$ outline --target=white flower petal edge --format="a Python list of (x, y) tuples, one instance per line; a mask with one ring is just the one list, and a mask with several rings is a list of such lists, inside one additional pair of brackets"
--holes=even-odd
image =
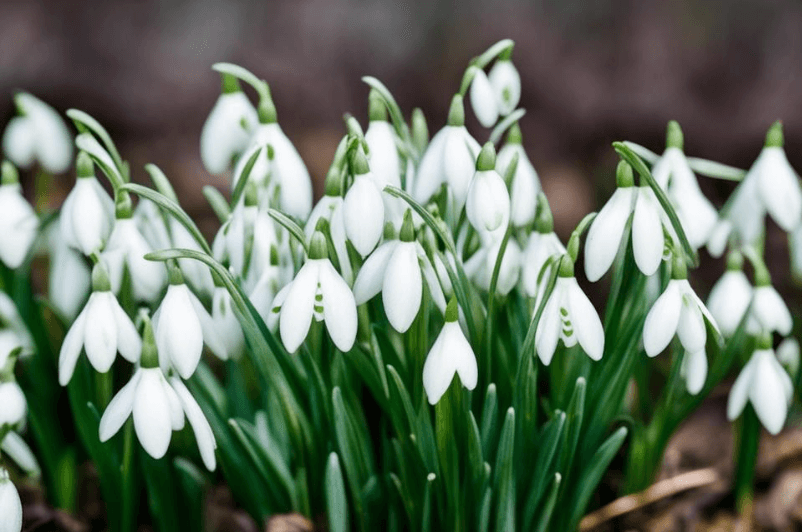
[(792, 398), (793, 390), (790, 378), (780, 365), (771, 349), (758, 349), (754, 354), (734, 383), (729, 396), (727, 411), (728, 419), (733, 420), (740, 415), (746, 405), (747, 401), (751, 402), (759, 419), (765, 428), (772, 434), (776, 435), (781, 431), (788, 413), (788, 405)]
[(166, 382), (160, 368), (143, 368), (134, 394), (132, 410), (136, 434), (142, 446), (154, 459), (161, 459), (166, 453), (171, 439), (173, 423), (171, 417), (171, 409), (165, 407), (169, 400), (165, 391)]
[(448, 388), (455, 374), (459, 375), (462, 385), (472, 391), (477, 384), (478, 372), (475, 356), (457, 321), (445, 323), (438, 337), (432, 347), (426, 359), (423, 370), (423, 383), (429, 403), (433, 405), (437, 403)]
[(421, 305), (423, 284), (422, 275), (414, 242), (403, 242), (396, 247), (385, 273), (382, 288), (382, 295), (384, 308), (391, 325), (399, 332), (403, 333), (407, 331), (417, 315)]
[(179, 378), (171, 377), (170, 383), (177, 394), (178, 398), (195, 435), (201, 456), (204, 463), (208, 470), (212, 471), (216, 468), (215, 450), (217, 447), (213, 433), (207, 419), (187, 388)]
[(102, 415), (99, 426), (99, 438), (101, 442), (107, 441), (117, 433), (131, 414), (137, 389), (142, 373), (142, 369), (137, 369), (129, 382), (120, 389), (120, 390), (113, 398)]
[(350, 351), (355, 341), (357, 332), (357, 312), (354, 297), (349, 287), (336, 271), (329, 260), (324, 260), (320, 267), (319, 280), (320, 291), (322, 296), (323, 312), (325, 322), (328, 332), (337, 348), (344, 352)]
[(160, 361), (164, 366), (169, 363), (183, 378), (187, 379), (192, 376), (200, 360), (203, 347), (203, 332), (200, 320), (194, 307), (189, 289), (185, 284), (169, 286), (166, 294), (154, 318), (154, 328), (156, 343), (160, 357)]
[(648, 356), (653, 357), (659, 354), (667, 347), (677, 330), (682, 309), (682, 294), (680, 282), (676, 280), (670, 280), (666, 289), (657, 300), (650, 310), (644, 323), (643, 338), (644, 347)]
[(596, 282), (608, 271), (614, 261), (620, 247), (627, 221), (632, 213), (636, 192), (635, 187), (623, 187), (616, 190), (608, 201), (598, 214), (591, 225), (585, 243), (585, 271), (588, 278), (591, 282)]
[(22, 528), (22, 507), (20, 498), (16, 488), (9, 478), (7, 471), (0, 467), (0, 531), (5, 532), (20, 532)]
[(478, 120), (483, 127), (488, 128), (492, 127), (498, 120), (499, 116), (499, 110), (494, 89), (484, 71), (480, 69), (476, 69), (475, 75), (471, 84), (470, 91), (470, 97), (471, 105)]

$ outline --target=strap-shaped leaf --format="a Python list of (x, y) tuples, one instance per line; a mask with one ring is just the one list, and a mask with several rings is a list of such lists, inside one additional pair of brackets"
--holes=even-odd
[(150, 163), (145, 165), (145, 169), (151, 178), (156, 190), (177, 204), (179, 203), (178, 198), (172, 185), (162, 170), (155, 164)]
[(566, 413), (558, 411), (552, 420), (545, 425), (537, 446), (537, 458), (534, 465), (532, 483), (524, 506), (523, 530), (532, 530), (539, 504), (546, 486), (546, 481), (553, 470), (554, 459), (563, 440), (566, 417)]
[(242, 168), (241, 173), (234, 178), (235, 187), (232, 193), (231, 202), (231, 207), (234, 208), (239, 202), (249, 181), (250, 175), (255, 164), (264, 147), (258, 147), (250, 157)]
[(511, 406), (507, 411), (499, 440), (495, 471), (495, 483), (494, 490), (497, 498), (496, 511), (496, 521), (494, 530), (512, 532), (516, 530), (516, 498), (514, 460), (515, 420), (515, 412)]
[(325, 493), (327, 513), (327, 520), (329, 528), (332, 532), (346, 532), (349, 530), (348, 525), (348, 506), (344, 481), (337, 453), (333, 452), (329, 455), (326, 467), (325, 476)]
[[(272, 209), (268, 209), (268, 215), (287, 230), (303, 247), (308, 254), (308, 244), (303, 229), (294, 221), (290, 217), (279, 211), (271, 208)], [(334, 250), (329, 250), (330, 254), (334, 252)]]
[(231, 63), (223, 62), (213, 64), (212, 69), (221, 73), (230, 75), (250, 85), (256, 90), (260, 97), (264, 97), (267, 93), (266, 83), (251, 72), (243, 67)]
[(75, 124), (81, 133), (89, 132), (100, 139), (105, 146), (119, 173), (124, 177), (127, 182), (127, 165), (125, 165), (113, 141), (105, 128), (95, 119), (86, 112), (76, 109), (68, 109), (66, 114)]
[(549, 525), (551, 521), (558, 497), (562, 478), (561, 474), (559, 472), (554, 474), (549, 494), (544, 503), (543, 508), (539, 514), (538, 519), (538, 525), (535, 532), (545, 532), (550, 530)]
[(89, 133), (81, 133), (76, 137), (75, 144), (81, 150), (87, 153), (100, 168), (110, 181), (115, 191), (125, 184), (125, 180), (109, 154), (103, 146), (98, 142), (96, 138)]
[(227, 201), (223, 195), (214, 187), (210, 185), (203, 186), (203, 194), (212, 208), (221, 223), (225, 223), (231, 214), (231, 210)]

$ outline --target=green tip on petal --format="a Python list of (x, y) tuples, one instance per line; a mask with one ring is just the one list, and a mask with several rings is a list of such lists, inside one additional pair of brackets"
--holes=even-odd
[(222, 83), (221, 92), (224, 94), (233, 94), (231, 93), (241, 92), (241, 87), (239, 81), (236, 77), (226, 73), (221, 73), (221, 85)]
[(277, 115), (275, 106), (273, 102), (270, 90), (268, 85), (265, 81), (264, 88), (258, 107), (258, 112), (259, 122), (262, 124), (271, 124), (277, 122)]
[(559, 267), (558, 276), (564, 278), (570, 278), (575, 276), (574, 271), (574, 261), (567, 253), (561, 257)]
[(457, 94), (452, 99), (449, 111), (447, 125), (460, 127), (464, 126), (465, 114), (462, 95)]
[(507, 138), (506, 143), (512, 145), (518, 145), (522, 144), (522, 134), (519, 123), (515, 122), (508, 130)]
[(259, 193), (258, 186), (252, 181), (246, 184), (244, 196), (244, 206), (257, 206), (259, 202)]
[(415, 233), (413, 221), (412, 211), (409, 209), (407, 209), (404, 214), (402, 226), (400, 232), (400, 240), (404, 242), (412, 242), (415, 238)]
[(92, 288), (94, 292), (106, 292), (111, 291), (111, 286), (107, 270), (101, 261), (97, 260), (93, 268), (91, 277), (92, 279)]
[(19, 177), (18, 172), (15, 166), (8, 160), (4, 160), (2, 163), (0, 182), (3, 185), (13, 185), (19, 183)]
[(732, 251), (727, 255), (726, 270), (729, 271), (741, 271), (743, 267), (744, 259), (742, 254), (738, 251)]
[(367, 159), (363, 151), (357, 148), (353, 152), (351, 159), (351, 167), (353, 175), (363, 175), (369, 173), (370, 170)]
[(94, 163), (90, 156), (85, 151), (80, 151), (77, 156), (76, 161), (76, 172), (77, 178), (87, 178), (94, 177)]
[(379, 92), (374, 89), (371, 89), (368, 100), (369, 106), (369, 121), (382, 121), (386, 122), (388, 119), (388, 113), (384, 101)]
[(666, 136), (666, 148), (677, 148), (683, 151), (684, 143), (684, 136), (679, 124), (677, 121), (672, 120), (668, 122)]
[(184, 279), (180, 269), (176, 261), (175, 260), (167, 261), (168, 275), (169, 285), (179, 285), (184, 284)]
[(487, 142), (482, 148), (480, 153), (477, 159), (476, 168), (477, 171), (487, 171), (495, 169), (496, 155), (495, 147), (492, 142)]
[(458, 321), (459, 317), (459, 311), (458, 304), (456, 298), (452, 296), (447, 306), (445, 313), (445, 322), (454, 322)]
[(141, 355), (140, 360), (140, 364), (143, 369), (150, 369), (159, 367), (158, 354), (153, 327), (150, 317), (145, 316), (143, 317), (144, 325)]
[(755, 287), (763, 287), (771, 285), (771, 276), (765, 264), (761, 262), (762, 263), (757, 264), (753, 264), (754, 268), (754, 279)]
[(554, 228), (553, 217), (545, 194), (542, 191), (538, 193), (537, 202), (537, 212), (535, 224), (535, 229), (538, 233), (545, 234), (552, 233)]
[(132, 202), (129, 192), (119, 190), (115, 192), (115, 219), (130, 219), (133, 214), (133, 209)]
[(412, 136), (414, 144), (420, 151), (424, 151), (429, 141), (429, 135), (428, 128), (425, 116), (423, 112), (420, 108), (414, 108), (412, 114)]
[(765, 147), (784, 147), (784, 140), (783, 127), (782, 122), (778, 120), (771, 126), (766, 135)]
[(322, 259), (328, 259), (328, 252), (326, 239), (323, 233), (316, 230), (310, 239), (309, 248), (309, 259), (313, 260)]
[(621, 188), (630, 187), (634, 186), (634, 176), (632, 168), (626, 161), (622, 160), (618, 163), (616, 171), (616, 182), (618, 187)]
[(756, 348), (759, 350), (765, 350), (772, 349), (773, 345), (773, 341), (772, 336), (770, 332), (763, 332), (757, 337)]
[(398, 235), (395, 227), (393, 223), (388, 221), (384, 224), (383, 233), (383, 240), (388, 241), (395, 240)]
[(687, 279), (687, 267), (684, 255), (679, 251), (675, 250), (672, 254), (672, 265), (671, 278), (674, 280), (683, 280)]
[(574, 262), (577, 260), (580, 247), (580, 234), (576, 231), (574, 231), (569, 239), (567, 246), (567, 252), (568, 254)]

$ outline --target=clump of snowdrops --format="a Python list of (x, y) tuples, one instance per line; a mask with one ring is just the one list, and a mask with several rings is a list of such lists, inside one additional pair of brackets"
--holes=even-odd
[[(201, 132), (201, 157), (209, 173), (231, 175), (230, 191), (203, 190), (221, 225), (209, 243), (180, 205), (168, 178), (154, 164), (145, 167), (153, 188), (131, 182), (132, 171), (103, 127), (84, 111), (67, 110), (77, 136), (51, 107), (25, 92), (14, 98), (20, 113), (5, 127), (0, 195), (0, 464), (0, 531), (19, 531), (22, 512), (15, 484), (38, 478), (55, 506), (75, 511), (80, 463), (94, 463), (111, 530), (134, 530), (147, 512), (158, 530), (201, 529), (205, 494), (214, 483), (226, 482), (238, 503), (260, 522), (275, 513), (298, 512), (334, 530), (575, 530), (612, 461), (623, 454), (623, 493), (641, 490), (653, 482), (669, 437), (720, 381), (733, 374), (727, 416), (739, 422), (735, 487), (739, 508), (748, 505), (760, 426), (776, 435), (786, 420), (800, 363), (791, 314), (772, 284), (763, 258), (767, 215), (790, 236), (793, 270), (802, 274), (802, 189), (784, 154), (781, 124), (773, 124), (749, 172), (684, 155), (681, 127), (671, 121), (662, 156), (630, 142), (614, 143), (621, 162), (607, 173), (616, 190), (600, 211), (586, 216), (564, 243), (554, 232), (550, 206), (523, 146), (520, 77), (512, 61), (513, 42), (504, 40), (470, 62), (446, 120), (432, 136), (419, 108), (407, 120), (386, 86), (366, 76), (368, 127), (350, 115), (324, 184), (324, 195), (314, 203), (311, 176), (282, 127), (267, 83), (241, 67), (221, 62), (213, 67), (222, 77), (222, 92)], [(33, 208), (23, 196), (17, 169), (35, 169), (39, 188), (74, 167), (76, 182), (59, 213)], [(706, 300), (693, 287), (693, 270), (705, 245), (712, 256), (726, 255), (726, 270)], [(719, 210), (702, 193), (695, 174), (739, 182), (729, 201)], [(605, 306), (597, 310), (584, 290), (604, 277), (610, 280)], [(30, 273), (48, 270), (48, 290), (34, 294)], [(465, 127), (466, 107), (490, 133)]]

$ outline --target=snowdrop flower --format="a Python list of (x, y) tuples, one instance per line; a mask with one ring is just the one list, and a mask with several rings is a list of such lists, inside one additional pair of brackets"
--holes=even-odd
[(482, 149), (477, 159), (476, 166), (476, 171), (469, 187), (466, 206), (466, 213), (469, 221), (477, 231), (494, 231), (502, 226), (503, 222), (509, 219), (510, 207), (509, 195), (504, 181), (495, 169), (495, 150), (492, 143), (488, 142)]
[(652, 171), (655, 180), (661, 188), (665, 190), (676, 211), (689, 242), (696, 250), (707, 242), (718, 219), (718, 213), (711, 203), (701, 192), (696, 177), (691, 169), (683, 152), (683, 135), (679, 125), (676, 121), (669, 121), (667, 128), (667, 148), (661, 157), (655, 164)]
[(12, 269), (18, 268), (28, 255), (36, 237), (39, 224), (38, 219), (32, 207), (23, 196), (21, 188), (19, 184), (17, 171), (9, 161), (2, 161), (2, 184), (0, 184), (0, 260), (8, 267)]
[(751, 403), (759, 419), (768, 432), (775, 435), (781, 431), (786, 419), (789, 405), (793, 396), (793, 386), (790, 378), (778, 361), (772, 349), (770, 336), (766, 335), (760, 342), (759, 346), (734, 382), (730, 392), (727, 408), (727, 416), (730, 421), (735, 420), (742, 412), (747, 402)]
[(22, 343), (18, 335), (12, 330), (8, 328), (2, 328), (0, 331), (0, 372), (5, 367), (12, 353), (22, 347)]
[[(544, 194), (540, 193), (538, 197), (538, 214), (535, 225), (535, 229), (529, 236), (526, 247), (523, 253), (521, 280), (522, 287), (527, 296), (536, 299), (535, 307), (538, 307), (545, 288), (545, 284), (558, 261), (543, 271), (543, 268), (551, 257), (562, 256), (567, 251), (553, 230), (553, 218)], [(540, 276), (541, 282), (537, 282)]]
[(683, 258), (675, 257), (672, 270), (672, 277), (663, 293), (654, 304), (647, 315), (644, 325), (643, 342), (646, 353), (651, 358), (661, 353), (669, 344), (672, 338), (676, 335), (685, 351), (692, 354), (704, 350), (707, 338), (706, 321), (718, 331), (718, 327), (714, 319), (687, 281), (687, 274)]
[(361, 305), (381, 292), (385, 311), (391, 325), (399, 332), (403, 333), (408, 330), (418, 313), (421, 305), (424, 279), (428, 285), (431, 296), (438, 308), (445, 309), (445, 300), (433, 267), (420, 244), (414, 240), (414, 229), (410, 210), (405, 213), (399, 240), (386, 241), (366, 260), (356, 279), (353, 290), (356, 304)]
[(257, 215), (259, 211), (258, 202), (258, 192), (255, 185), (249, 183), (246, 187), (243, 199), (234, 208), (227, 221), (223, 224), (215, 237), (212, 248), (215, 259), (228, 265), (235, 274), (244, 276), (248, 268), (246, 263), (247, 249), (252, 249), (254, 242), (254, 231)]
[(343, 208), (343, 198), (331, 188), (328, 177), (326, 183), (326, 191), (324, 195), (315, 206), (305, 226), (305, 235), (308, 241), (320, 225), (321, 220), (327, 221), (334, 249), (344, 280), (349, 283), (353, 282), (354, 275), (347, 249), (345, 223)]
[(791, 332), (793, 325), (793, 320), (789, 310), (782, 298), (772, 285), (768, 272), (764, 265), (756, 266), (755, 277), (755, 285), (750, 315), (747, 324), (747, 333), (756, 335), (762, 332), (769, 333), (776, 332), (783, 336), (788, 336)]
[(4, 292), (0, 289), (0, 323), (9, 336), (5, 336), (4, 340), (0, 342), (0, 346), (9, 346), (5, 353), (0, 350), (0, 369), (5, 365), (5, 361), (3, 357), (7, 356), (9, 352), (18, 347), (22, 348), (20, 355), (23, 356), (29, 355), (34, 353), (35, 347), (34, 341), (13, 300)]
[[(375, 90), (371, 90), (369, 100), (369, 124), (364, 136), (369, 149), (368, 160), (372, 176), (379, 190), (383, 190), (387, 184), (401, 189), (401, 173), (402, 163), (397, 144), (397, 137), (393, 127), (388, 120), (387, 110), (381, 98)], [(385, 210), (385, 218), (397, 227), (401, 225), (406, 203), (402, 200), (387, 194), (382, 194)]]
[(354, 153), (351, 165), (354, 177), (354, 181), (346, 195), (343, 204), (343, 211), (345, 231), (348, 238), (362, 257), (367, 256), (376, 246), (380, 240), (384, 229), (385, 211), (381, 192), (374, 181), (365, 156), (361, 149), (357, 149)]
[(0, 430), (6, 427), (16, 428), (24, 425), (27, 414), (27, 402), (23, 392), (17, 383), (13, 381), (0, 383)]
[(495, 93), (498, 108), (500, 116), (505, 116), (511, 113), (517, 106), (520, 100), (521, 94), (521, 84), (520, 75), (508, 56), (499, 58), (492, 67), (488, 75), (489, 81)]
[(61, 232), (67, 244), (77, 249), (87, 256), (102, 248), (111, 231), (114, 217), (114, 203), (97, 180), (94, 174), (94, 166), (90, 157), (84, 152), (80, 152), (76, 161), (77, 175), (76, 183), (63, 204), (60, 218)]
[(470, 101), (475, 114), (478, 120), (483, 127), (489, 128), (495, 125), (499, 117), (499, 109), (495, 91), (484, 71), (480, 69), (476, 68), (470, 89)]
[(22, 507), (20, 498), (16, 488), (9, 478), (8, 472), (4, 468), (0, 467), (0, 516), (3, 516), (0, 522), (0, 532), (20, 532), (22, 529)]
[(18, 167), (29, 168), (36, 160), (47, 171), (54, 174), (66, 172), (72, 160), (72, 140), (70, 132), (63, 120), (54, 109), (37, 98), (27, 93), (22, 92), (15, 95), (15, 103), (21, 115), (11, 119), (6, 128), (3, 138), (3, 149), (7, 157)]
[(517, 165), (510, 186), (511, 212), (510, 217), (514, 226), (519, 227), (525, 226), (534, 220), (536, 211), (536, 199), (541, 189), (538, 174), (527, 156), (522, 144), (522, 138), (520, 126), (516, 123), (510, 128), (505, 145), (499, 150), (496, 162), (496, 169), (500, 175), (506, 176), (509, 166), (517, 155)]
[(595, 308), (577, 283), (574, 273), (574, 265), (570, 256), (566, 253), (561, 260), (555, 286), (546, 303), (535, 332), (535, 345), (537, 354), (545, 365), (549, 366), (560, 338), (567, 348), (578, 344), (590, 358), (597, 361), (603, 357), (605, 339), (603, 327)]
[[(268, 91), (259, 105), (258, 113), (259, 123), (248, 148), (238, 161), (234, 172), (234, 176), (241, 176), (246, 163), (255, 152), (266, 146), (271, 148), (262, 150), (253, 167), (249, 177), (258, 185), (266, 186), (267, 196), (271, 197), (276, 186), (278, 190), (278, 208), (287, 214), (300, 219), (307, 219), (312, 207), (312, 183), (307, 169), (296, 149), (281, 128), (277, 121), (275, 107)], [(235, 181), (232, 186), (237, 186)]]
[(62, 236), (60, 223), (56, 223), (50, 227), (48, 235), (48, 248), (50, 255), (48, 294), (51, 301), (54, 306), (68, 322), (73, 321), (83, 307), (91, 288), (91, 271), (84, 256), (78, 251), (67, 244)]
[(108, 270), (113, 293), (119, 293), (122, 285), (123, 274), (126, 270), (130, 276), (134, 300), (155, 303), (166, 284), (166, 274), (164, 265), (158, 262), (145, 260), (144, 255), (153, 250), (139, 230), (132, 216), (129, 198), (124, 194), (124, 200), (118, 202), (115, 222), (107, 243), (100, 255)]
[(456, 299), (452, 298), (447, 307), (445, 317), (445, 323), (427, 356), (423, 370), (423, 384), (428, 400), (431, 405), (437, 404), (449, 387), (456, 373), (459, 377), (462, 385), (469, 390), (473, 390), (476, 386), (478, 378), (478, 369), (475, 355), (458, 322), (459, 312)]
[(137, 361), (141, 350), (141, 341), (134, 324), (122, 308), (112, 292), (108, 276), (102, 263), (97, 263), (94, 268), (92, 274), (93, 291), (86, 305), (68, 331), (61, 348), (59, 356), (59, 383), (65, 387), (71, 379), (79, 356), (83, 347), (89, 361), (96, 371), (103, 373), (108, 372), (115, 360), (117, 351), (127, 360), (132, 363)]
[(224, 349), (221, 353), (216, 353), (222, 360), (234, 359), (238, 359), (245, 349), (245, 340), (242, 328), (234, 312), (232, 299), (227, 289), (223, 287), (215, 287), (213, 296), (211, 318), (218, 336)]
[(685, 380), (688, 393), (692, 395), (697, 395), (703, 389), (707, 378), (708, 368), (708, 363), (706, 353), (704, 349), (685, 353), (680, 368), (680, 376)]
[(354, 297), (349, 287), (336, 271), (328, 258), (327, 246), (325, 238), (322, 233), (316, 231), (310, 242), (308, 259), (301, 268), (293, 281), (278, 294), (274, 303), (273, 313), (280, 313), (279, 319), (280, 335), (286, 349), (292, 353), (298, 349), (307, 335), (313, 319), (324, 322), (335, 345), (341, 352), (347, 352), (352, 348), (356, 338), (357, 328), (357, 315)]
[(168, 264), (169, 287), (159, 307), (154, 314), (153, 325), (161, 366), (164, 373), (172, 366), (183, 379), (190, 379), (200, 362), (204, 341), (216, 355), (224, 352), (211, 317), (198, 299), (184, 282), (180, 270), (173, 264)]
[(465, 204), (468, 191), (475, 169), (475, 162), (481, 148), (478, 143), (468, 132), (464, 125), (464, 110), (462, 96), (455, 95), (451, 104), (447, 125), (434, 136), (422, 158), (414, 181), (413, 196), (420, 203), (425, 204), (431, 199), (444, 182), (448, 185), (452, 194), (455, 212), (460, 212)]
[(794, 338), (786, 338), (779, 345), (776, 352), (778, 360), (792, 378), (797, 375), (800, 367), (800, 346), (798, 341)]
[(256, 110), (242, 90), (237, 79), (227, 74), (222, 74), (222, 93), (212, 109), (201, 132), (200, 145), (201, 158), (206, 169), (212, 174), (220, 174), (226, 171), (234, 158), (244, 151), (248, 146), (250, 135), (258, 121)]
[[(466, 275), (480, 288), (485, 291), (489, 290), (493, 272), (500, 251), (501, 239), (495, 242), (483, 245), (466, 261), (464, 267)], [(501, 263), (496, 289), (497, 294), (506, 296), (515, 286), (518, 282), (522, 263), (522, 253), (516, 241), (510, 237), (507, 244)]]
[(180, 379), (172, 377), (168, 381), (159, 365), (158, 355), (150, 323), (146, 322), (141, 358), (141, 366), (137, 368), (132, 378), (117, 394), (109, 404), (100, 421), (99, 432), (99, 439), (103, 442), (107, 441), (119, 431), (129, 416), (133, 415), (134, 426), (137, 437), (145, 451), (156, 460), (161, 458), (167, 453), (173, 430), (181, 430), (184, 426), (186, 417), (193, 429), (204, 465), (211, 471), (216, 467), (215, 455), (216, 443), (210, 426), (197, 403)]
[(743, 259), (740, 253), (734, 251), (728, 258), (726, 271), (713, 287), (708, 298), (707, 307), (719, 326), (722, 333), (725, 337), (731, 337), (735, 332), (750, 304), (753, 294), (753, 289), (742, 269)]

